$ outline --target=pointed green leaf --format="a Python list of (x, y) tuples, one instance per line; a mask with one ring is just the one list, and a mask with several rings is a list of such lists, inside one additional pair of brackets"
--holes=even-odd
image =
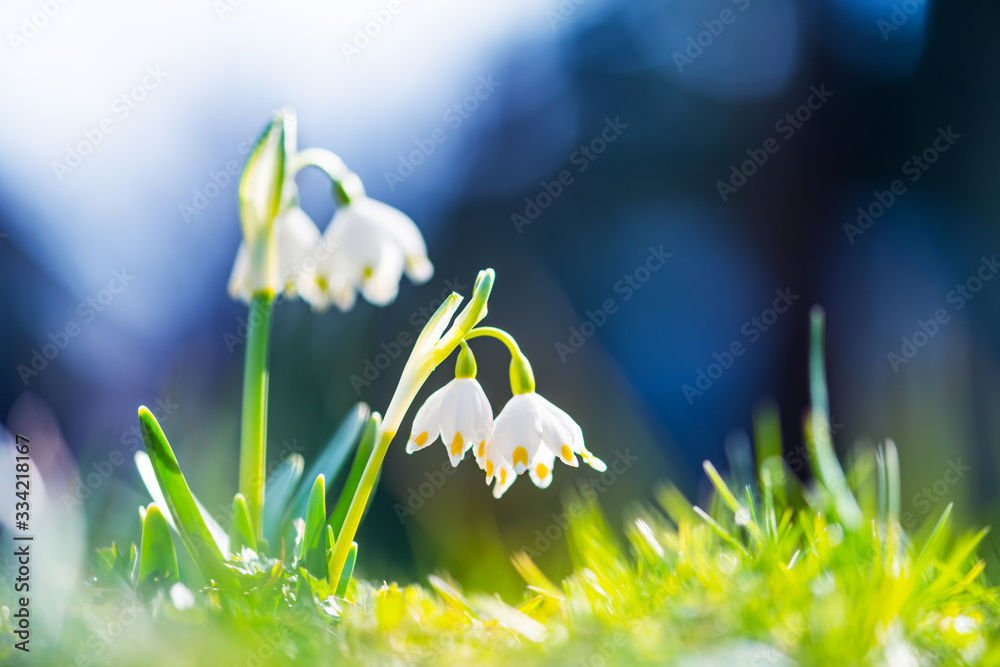
[(245, 498), (242, 494), (238, 493), (234, 496), (231, 510), (230, 521), (230, 545), (231, 553), (241, 554), (244, 545), (257, 552), (257, 546), (254, 530)]
[(335, 596), (339, 598), (344, 598), (346, 594), (353, 572), (356, 561), (357, 553), (357, 543), (353, 541), (348, 553), (346, 562), (336, 588)]
[(205, 576), (214, 578), (222, 585), (234, 583), (233, 575), (223, 566), (224, 557), (215, 539), (209, 530), (191, 492), (169, 444), (152, 413), (144, 406), (139, 409), (140, 426), (147, 452), (159, 487), (163, 492), (165, 504), (173, 518), (175, 526), (182, 540), (198, 567)]
[(310, 494), (305, 520), (304, 557), (306, 568), (316, 577), (323, 578), (327, 576), (326, 552), (325, 545), (326, 532), (324, 528), (326, 524), (325, 497), (325, 478), (321, 473), (316, 478)]
[(294, 453), (284, 459), (266, 481), (266, 492), (263, 507), (263, 526), (265, 534), (269, 541), (275, 542), (280, 535), (283, 528), (282, 519), (285, 515), (288, 504), (298, 484), (304, 469), (304, 459), (300, 454)]
[[(161, 490), (154, 470), (148, 454), (144, 451), (137, 451), (134, 456), (136, 467), (142, 480), (154, 502), (163, 507), (167, 507), (166, 500)], [(222, 553), (229, 553), (229, 539), (226, 532), (192, 492), (192, 497), (208, 529)], [(164, 517), (172, 529), (177, 530), (172, 515), (168, 513)]]
[[(363, 472), (375, 446), (381, 420), (379, 413), (373, 412), (368, 420), (357, 449), (347, 481), (338, 498), (337, 503), (329, 519), (329, 525), (333, 527), (334, 534), (339, 534), (342, 527), (352, 501), (360, 484)], [(371, 503), (372, 494), (367, 502), (369, 507)]]
[(138, 581), (140, 586), (156, 583), (170, 584), (179, 580), (179, 572), (175, 550), (170, 532), (170, 528), (159, 507), (155, 504), (150, 504), (146, 511), (142, 526)]

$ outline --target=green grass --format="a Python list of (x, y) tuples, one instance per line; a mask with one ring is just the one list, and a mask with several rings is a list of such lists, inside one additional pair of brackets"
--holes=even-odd
[[(444, 576), (432, 576), (422, 585), (373, 584), (346, 576), (334, 586), (325, 577), (333, 530), (323, 530), (324, 483), (313, 476), (297, 495), (287, 483), (290, 507), (296, 496), (306, 521), (290, 523), (295, 547), (255, 551), (244, 504), (234, 503), (233, 543), (242, 547), (221, 564), (210, 562), (213, 543), (165, 439), (146, 438), (158, 476), (182, 510), (172, 518), (178, 523), (194, 522), (183, 540), (213, 586), (192, 577), (180, 586), (166, 517), (154, 508), (144, 515), (143, 544), (128, 550), (104, 549), (97, 552), (92, 579), (72, 594), (75, 602), (59, 646), (33, 648), (31, 664), (126, 665), (556, 664), (863, 665), (1000, 665), (996, 637), (1000, 604), (976, 551), (988, 531), (961, 532), (953, 526), (950, 506), (911, 536), (900, 525), (899, 459), (893, 442), (852, 452), (846, 472), (835, 457), (830, 433), (822, 354), (822, 313), (813, 314), (812, 409), (803, 422), (813, 480), (805, 483), (784, 463), (776, 410), (764, 408), (755, 415), (755, 452), (737, 452), (734, 461), (758, 460), (756, 466), (732, 477), (751, 481), (738, 488), (706, 461), (705, 469), (714, 491), (703, 507), (692, 506), (671, 484), (661, 487), (652, 499), (636, 505), (621, 538), (610, 528), (598, 505), (571, 494), (565, 500), (569, 522), (565, 535), (574, 570), (563, 582), (552, 581), (525, 552), (513, 554), (511, 562), (526, 582), (522, 596), (506, 601), (488, 592), (467, 592)], [(12, 629), (5, 622), (0, 659), (11, 659)], [(358, 439), (367, 415), (355, 414), (347, 430)], [(278, 472), (301, 471), (301, 460)], [(144, 433), (156, 436), (157, 429), (144, 422)], [(279, 530), (271, 545), (285, 544)], [(334, 479), (343, 457), (327, 476)]]

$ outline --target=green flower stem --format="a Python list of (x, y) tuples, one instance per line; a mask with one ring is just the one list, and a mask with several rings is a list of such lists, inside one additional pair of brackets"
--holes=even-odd
[(479, 327), (472, 330), (465, 336), (465, 340), (481, 336), (487, 336), (495, 338), (504, 343), (510, 352), (511, 356), (510, 373), (510, 379), (512, 391), (515, 395), (535, 392), (535, 383), (532, 369), (528, 360), (521, 351), (515, 340), (506, 332), (500, 329), (492, 327)]
[(340, 532), (335, 541), (333, 550), (328, 565), (328, 574), (330, 582), (338, 581), (346, 563), (352, 542), (353, 542), (368, 500), (374, 488), (383, 461), (395, 433), (390, 431), (379, 432), (377, 443), (365, 467), (356, 493), (353, 498)]
[(239, 491), (245, 498), (256, 539), (260, 540), (263, 536), (262, 515), (265, 477), (267, 408), (269, 369), (268, 364), (268, 345), (270, 322), (274, 296), (271, 291), (255, 293), (249, 306), (248, 317), (241, 424), (240, 469)]

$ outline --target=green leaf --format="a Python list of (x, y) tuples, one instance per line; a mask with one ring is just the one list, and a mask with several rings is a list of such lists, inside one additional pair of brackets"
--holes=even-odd
[(266, 492), (263, 507), (263, 527), (268, 540), (275, 543), (282, 534), (283, 527), (282, 520), (288, 508), (288, 503), (298, 484), (304, 469), (304, 458), (299, 454), (293, 453), (280, 464), (266, 481)]
[(242, 494), (238, 493), (234, 496), (231, 510), (230, 521), (230, 547), (231, 553), (240, 554), (245, 546), (257, 552), (257, 547), (254, 530), (245, 498)]
[(326, 534), (324, 528), (326, 524), (325, 497), (325, 477), (321, 474), (317, 476), (310, 495), (305, 520), (305, 531), (303, 557), (307, 569), (316, 577), (324, 579), (327, 575), (327, 568), (325, 542)]
[[(136, 467), (153, 501), (163, 508), (168, 506), (164, 495), (160, 488), (159, 483), (148, 454), (144, 451), (137, 451), (134, 456)], [(222, 553), (229, 553), (229, 538), (227, 534), (199, 500), (192, 494), (195, 504), (200, 512), (205, 523)], [(163, 515), (172, 529), (177, 530), (171, 514)]]
[(348, 553), (346, 561), (339, 580), (336, 587), (335, 597), (344, 598), (346, 594), (353, 572), (356, 561), (358, 547), (356, 542), (352, 542), (351, 546)]
[[(371, 409), (366, 403), (358, 402), (344, 419), (320, 455), (307, 471), (305, 479), (314, 479), (321, 474), (332, 482), (340, 472), (355, 445), (368, 418)], [(292, 501), (286, 509), (284, 522), (290, 522), (293, 518), (304, 516), (311, 488), (304, 484), (299, 486)]]
[(152, 413), (143, 406), (139, 410), (140, 427), (150, 461), (159, 487), (163, 492), (165, 504), (174, 520), (174, 525), (189, 553), (204, 576), (214, 578), (222, 585), (235, 583), (234, 576), (223, 565), (223, 554), (208, 527), (191, 492), (169, 444)]
[[(337, 503), (329, 519), (329, 524), (333, 529), (335, 534), (339, 534), (347, 515), (351, 503), (361, 482), (362, 475), (374, 449), (381, 421), (380, 413), (374, 412), (369, 418), (357, 449), (347, 481), (339, 496)], [(371, 505), (372, 494), (369, 498), (366, 510)], [(375, 486), (379, 481), (376, 477)]]
[(150, 504), (146, 511), (142, 526), (138, 580), (140, 586), (151, 584), (169, 584), (179, 580), (179, 570), (174, 546), (170, 532), (170, 528), (159, 507), (155, 504)]

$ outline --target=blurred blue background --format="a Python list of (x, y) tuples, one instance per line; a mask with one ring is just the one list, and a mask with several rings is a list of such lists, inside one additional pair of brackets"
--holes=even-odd
[[(962, 516), (988, 521), (995, 515), (999, 420), (1000, 281), (990, 283), (1000, 242), (996, 175), (999, 43), (992, 36), (1000, 8), (990, 3), (839, 0), (611, 1), (471, 3), (397, 0), (341, 4), (248, 0), (68, 3), (16, 0), (0, 7), (0, 338), (0, 417), (11, 430), (30, 427), (44, 405), (86, 477), (118, 450), (127, 458), (83, 505), (93, 542), (137, 540), (138, 524), (119, 508), (149, 502), (130, 461), (137, 405), (156, 407), (190, 482), (208, 506), (227, 506), (235, 490), (242, 346), (230, 343), (246, 310), (224, 290), (240, 236), (235, 178), (225, 173), (280, 106), (299, 113), (299, 145), (331, 148), (361, 176), (370, 195), (408, 212), (424, 233), (437, 274), (423, 287), (405, 283), (395, 304), (314, 316), (302, 302), (279, 303), (273, 334), (269, 453), (274, 460), (298, 450), (310, 461), (358, 399), (384, 411), (405, 360), (401, 357), (359, 391), (350, 379), (402, 332), (418, 333), (411, 317), (454, 287), (467, 294), (477, 270), (492, 265), (498, 276), (488, 322), (514, 333), (534, 365), (539, 391), (579, 420), (591, 449), (610, 462), (622, 454), (624, 473), (604, 480), (599, 496), (615, 526), (631, 502), (650, 502), (655, 484), (668, 478), (694, 499), (703, 490), (702, 459), (725, 466), (726, 442), (750, 427), (753, 407), (765, 395), (780, 405), (787, 450), (802, 448), (800, 421), (807, 402), (807, 312), (813, 302), (827, 307), (832, 404), (838, 446), (893, 437), (901, 448), (905, 507), (915, 527), (953, 501)], [(589, 470), (558, 468), (554, 488), (542, 492), (523, 480), (496, 503), (470, 461), (401, 522), (398, 511), (447, 459), (439, 446), (410, 458), (399, 442), (390, 450), (378, 494), (360, 535), (362, 575), (410, 580), (439, 567), (471, 585), (516, 586), (505, 555), (527, 545), (554, 576), (568, 569), (563, 546), (540, 548), (561, 510), (559, 493), (601, 477)], [(505, 351), (478, 344), (481, 379), (497, 411), (509, 397)], [(335, 209), (325, 177), (309, 171), (298, 178), (305, 210), (324, 225)], [(419, 398), (449, 379), (440, 369)]]

